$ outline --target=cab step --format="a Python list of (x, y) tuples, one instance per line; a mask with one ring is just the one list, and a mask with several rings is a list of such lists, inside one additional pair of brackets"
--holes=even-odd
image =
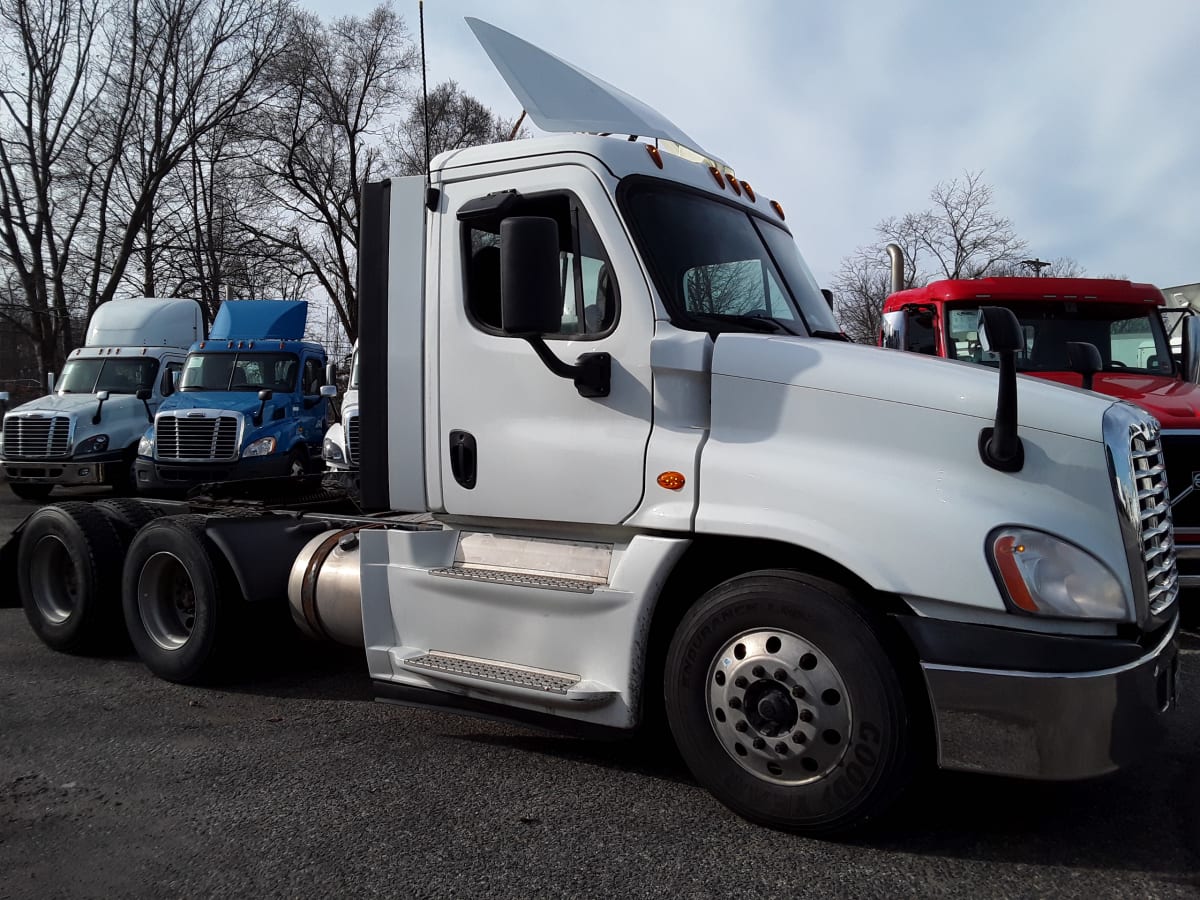
[(595, 582), (572, 578), (523, 572), (455, 565), (457, 566), (435, 568), (428, 570), (428, 575), (523, 587), (592, 594), (597, 586)]
[(402, 656), (396, 647), (393, 651), (394, 661), (404, 668), (417, 672), (432, 679), (481, 688), (487, 687), (500, 692), (542, 696), (549, 702), (561, 701), (573, 705), (599, 705), (617, 697), (617, 692), (609, 687), (581, 679), (579, 675), (434, 650)]

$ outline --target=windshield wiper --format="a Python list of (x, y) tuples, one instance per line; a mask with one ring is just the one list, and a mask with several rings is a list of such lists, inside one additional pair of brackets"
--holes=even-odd
[(848, 342), (851, 340), (846, 335), (840, 332), (836, 332), (827, 330), (814, 330), (809, 333), (814, 337)]
[(743, 325), (754, 331), (769, 333), (791, 333), (777, 321), (769, 317), (732, 314), (708, 313), (689, 313), (690, 317), (700, 321), (711, 320), (720, 323), (734, 323)]

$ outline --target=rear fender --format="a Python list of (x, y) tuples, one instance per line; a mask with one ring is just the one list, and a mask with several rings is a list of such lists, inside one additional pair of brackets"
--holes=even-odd
[(254, 518), (225, 518), (218, 516), (207, 519), (206, 533), (228, 562), (246, 601), (250, 603), (287, 603), (287, 585), (293, 563), (302, 549), (316, 534), (332, 527), (324, 521), (299, 520), (283, 516), (266, 516)]

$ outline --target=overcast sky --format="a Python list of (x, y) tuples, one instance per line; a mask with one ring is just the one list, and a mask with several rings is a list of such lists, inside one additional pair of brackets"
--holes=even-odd
[[(588, 70), (657, 109), (756, 187), (784, 205), (797, 242), (823, 285), (844, 256), (871, 239), (879, 219), (925, 208), (930, 187), (967, 169), (983, 169), (998, 206), (1041, 259), (1073, 256), (1093, 275), (1116, 273), (1166, 286), (1200, 281), (1200, 3), (1195, 0), (1060, 0), (983, 3), (943, 0), (838, 3), (794, 0), (711, 3), (706, 0), (492, 0), (428, 0), (425, 11), (429, 82), (450, 78), (507, 118), (519, 114), (519, 106), (462, 19), (468, 15), (480, 17)], [(322, 16), (364, 14), (376, 5), (370, 0), (300, 0)], [(416, 35), (417, 0), (394, 3)]]

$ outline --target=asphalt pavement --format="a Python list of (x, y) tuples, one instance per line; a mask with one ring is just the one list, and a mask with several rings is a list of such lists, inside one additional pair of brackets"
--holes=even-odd
[[(157, 680), (134, 657), (78, 658), (54, 653), (35, 640), (19, 609), (0, 609), (0, 898), (213, 896), (364, 897), (719, 896), (1194, 897), (1200, 894), (1200, 703), (1200, 638), (1184, 638), (1183, 697), (1166, 745), (1140, 768), (1097, 781), (1057, 786), (945, 773), (931, 777), (882, 826), (855, 841), (818, 842), (753, 826), (723, 809), (696, 785), (671, 751), (636, 742), (599, 742), (552, 736), (506, 725), (373, 702), (360, 653), (320, 645), (265, 657), (246, 682), (220, 689), (184, 688)], [(34, 507), (0, 497), (0, 536)]]

